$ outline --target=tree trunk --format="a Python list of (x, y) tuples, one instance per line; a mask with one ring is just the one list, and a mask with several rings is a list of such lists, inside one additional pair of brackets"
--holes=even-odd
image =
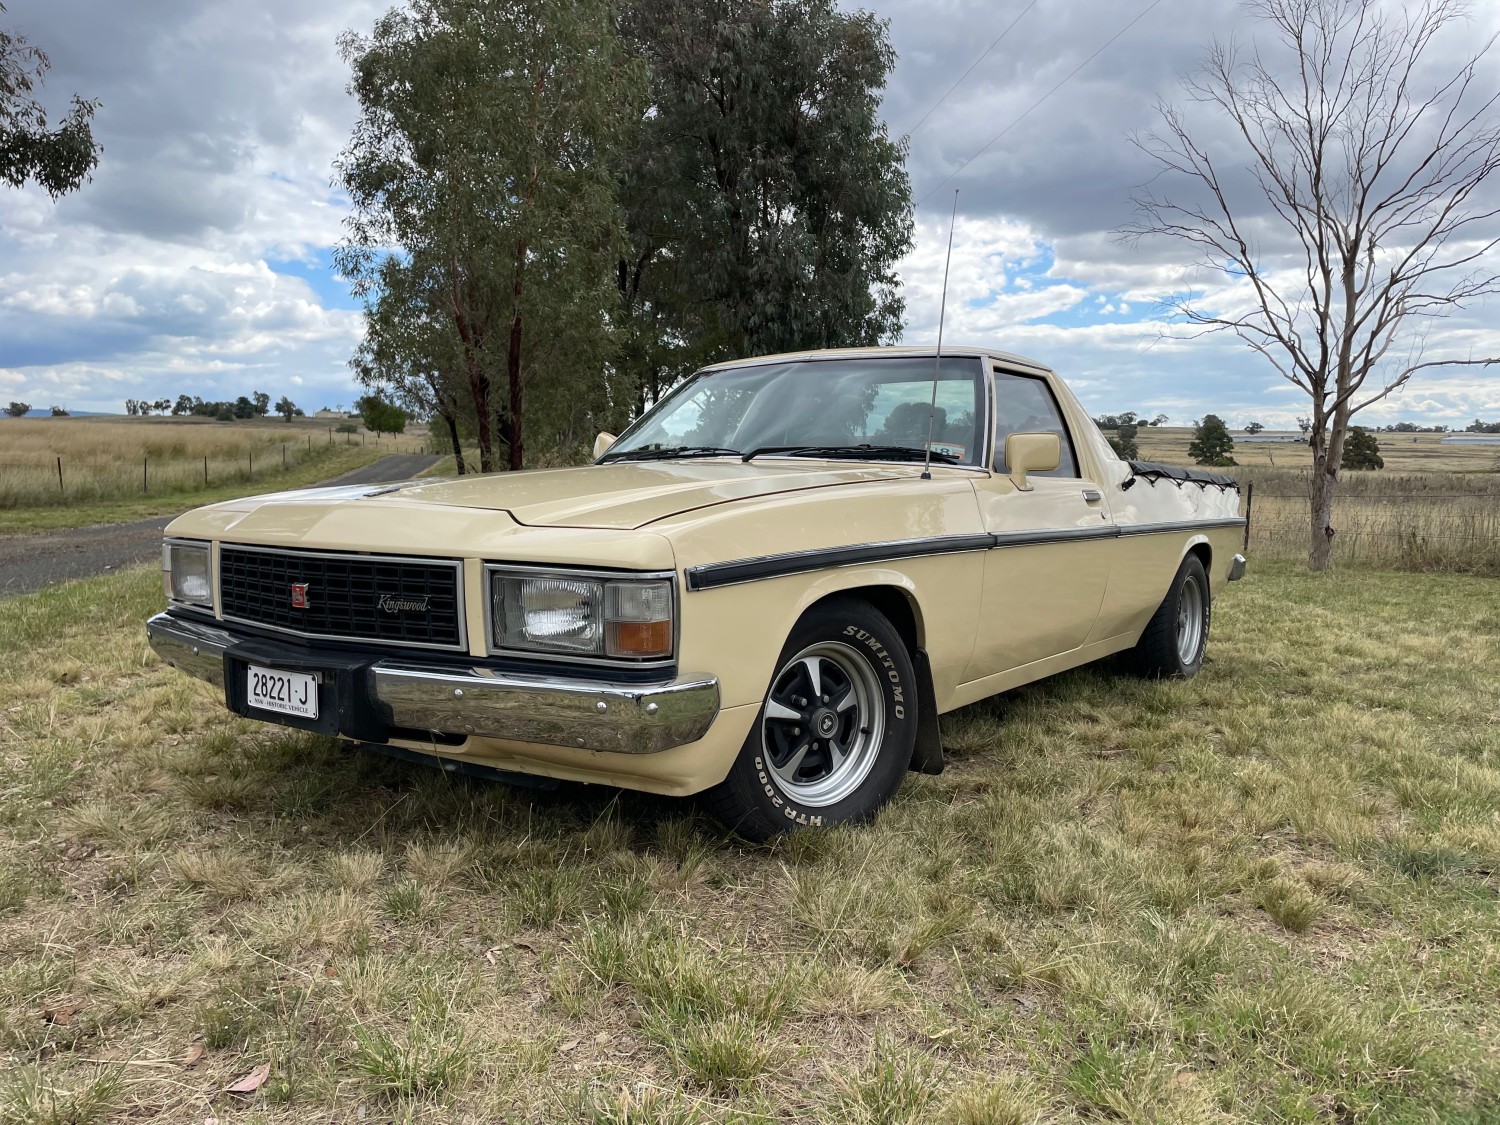
[(446, 425), (450, 435), (455, 457), (458, 475), (464, 475), (466, 471), (455, 414), (447, 411), (439, 411)]
[(1336, 408), (1330, 421), (1323, 413), (1322, 403), (1315, 405), (1313, 437), (1313, 467), (1310, 498), (1310, 538), (1308, 564), (1310, 570), (1315, 572), (1329, 569), (1333, 561), (1333, 543), (1336, 533), (1332, 523), (1332, 510), (1337, 491), (1344, 447), (1350, 422), (1350, 413), (1346, 404)]
[(1332, 507), (1337, 485), (1337, 476), (1326, 471), (1326, 451), (1323, 464), (1319, 464), (1316, 457), (1311, 482), (1310, 513), (1310, 538), (1308, 566), (1312, 572), (1328, 570), (1332, 562), (1334, 530), (1331, 524)]
[(509, 387), (510, 449), (510, 468), (514, 471), (523, 468), (523, 410), (521, 372), (522, 324), (522, 306), (526, 245), (523, 238), (517, 244), (513, 294), (514, 308), (507, 354), (507, 375)]
[(476, 417), (481, 474), (493, 472), (493, 436), (490, 423), (489, 379), (479, 355), (480, 342), (460, 303), (455, 299), (454, 306), (455, 323), (462, 343), (466, 377)]

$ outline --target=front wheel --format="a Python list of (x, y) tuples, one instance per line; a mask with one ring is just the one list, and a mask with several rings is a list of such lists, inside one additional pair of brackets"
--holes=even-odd
[(1211, 602), (1207, 577), (1202, 562), (1196, 554), (1189, 554), (1182, 562), (1166, 597), (1151, 619), (1136, 646), (1126, 654), (1127, 664), (1138, 674), (1151, 678), (1192, 678), (1200, 668), (1204, 657), (1211, 619)]
[(912, 662), (903, 641), (885, 617), (858, 599), (841, 598), (813, 608), (797, 625), (782, 652), (758, 717), (725, 780), (708, 793), (709, 806), (717, 819), (746, 838), (759, 841), (798, 827), (818, 827), (867, 819), (894, 795), (909, 767), (916, 735), (919, 700)]

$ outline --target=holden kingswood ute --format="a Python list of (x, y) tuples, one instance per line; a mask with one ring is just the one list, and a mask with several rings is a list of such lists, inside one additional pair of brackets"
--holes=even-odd
[(162, 551), (167, 609), (146, 626), (155, 651), (180, 670), (221, 686), (227, 708), (243, 716), (332, 735), (446, 768), (541, 783), (565, 778), (674, 795), (703, 794), (716, 817), (748, 838), (863, 819), (889, 801), (908, 770), (941, 770), (939, 714), (1114, 653), (1145, 676), (1192, 677), (1203, 661), (1214, 597), (1244, 570), (1238, 487), (1219, 474), (1119, 459), (1060, 378), (1042, 363), (983, 347), (857, 349), (770, 356), (710, 366), (683, 382), (618, 438), (601, 434), (590, 466), (286, 492), (209, 505), (172, 522)]

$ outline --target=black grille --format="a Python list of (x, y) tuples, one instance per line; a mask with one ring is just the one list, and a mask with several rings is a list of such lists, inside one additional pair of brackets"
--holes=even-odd
[[(223, 616), (309, 635), (456, 649), (462, 645), (458, 563), (426, 562), (377, 556), (337, 556), (313, 552), (249, 550), (225, 545), (220, 551), (220, 581)], [(306, 609), (294, 606), (294, 585), (306, 585)]]

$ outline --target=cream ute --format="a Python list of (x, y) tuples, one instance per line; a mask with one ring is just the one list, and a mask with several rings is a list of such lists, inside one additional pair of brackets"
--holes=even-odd
[(228, 708), (242, 715), (355, 740), (397, 755), (516, 780), (574, 779), (677, 795), (705, 792), (716, 815), (748, 837), (866, 817), (892, 796), (908, 769), (940, 770), (939, 713), (1116, 652), (1146, 676), (1193, 676), (1204, 657), (1212, 598), (1243, 571), (1238, 488), (1213, 473), (1119, 460), (1059, 378), (1037, 362), (982, 348), (865, 349), (773, 356), (714, 366), (690, 378), (617, 439), (602, 434), (590, 467), (287, 492), (209, 505), (171, 523), (163, 551), (168, 609), (147, 622), (152, 645), (169, 664), (223, 687)]

